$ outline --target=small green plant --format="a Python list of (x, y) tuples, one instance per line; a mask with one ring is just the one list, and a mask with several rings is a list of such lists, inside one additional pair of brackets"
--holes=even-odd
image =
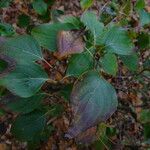
[[(0, 75), (0, 83), (1, 87), (8, 89), (11, 93), (15, 95), (15, 101), (7, 104), (7, 107), (11, 110), (19, 114), (12, 124), (11, 133), (19, 140), (37, 145), (45, 138), (49, 136), (54, 129), (51, 125), (47, 126), (46, 123), (47, 116), (59, 116), (63, 111), (62, 105), (57, 104), (49, 107), (42, 102), (47, 95), (44, 91), (40, 90), (44, 83), (51, 84), (57, 84), (61, 82), (52, 80), (38, 62), (42, 62), (46, 64), (51, 68), (52, 67), (43, 56), (43, 49), (52, 52), (57, 52), (58, 57), (62, 58), (70, 56), (68, 60), (68, 64), (65, 78), (74, 77), (76, 80), (74, 85), (61, 90), (59, 91), (66, 97), (70, 96), (70, 101), (74, 113), (72, 125), (71, 126), (66, 134), (67, 137), (72, 138), (76, 138), (76, 137), (90, 128), (98, 125), (99, 123), (104, 122), (111, 117), (113, 113), (117, 110), (118, 103), (117, 96), (115, 89), (109, 82), (106, 77), (110, 76), (114, 78), (118, 75), (118, 61), (122, 61), (125, 66), (134, 73), (138, 68), (138, 56), (136, 52), (134, 52), (134, 39), (130, 31), (124, 26), (123, 22), (129, 21), (121, 18), (118, 22), (109, 21), (109, 19), (113, 20), (117, 15), (118, 11), (112, 2), (108, 10), (97, 15), (92, 11), (86, 10), (92, 5), (93, 1), (89, 0), (81, 0), (81, 5), (84, 11), (80, 18), (71, 16), (69, 18), (68, 16), (49, 23), (39, 25), (33, 28), (30, 35), (15, 35), (7, 33), (10, 27), (4, 24), (0, 24), (0, 28), (2, 25), (0, 41), (0, 56), (7, 56), (5, 57), (0, 57), (0, 67), (2, 68), (2, 72)], [(140, 16), (141, 26), (145, 26), (150, 23), (149, 15), (138, 2), (136, 5), (137, 12)], [(40, 15), (45, 15), (48, 8), (47, 3), (41, 0), (35, 0), (32, 4), (36, 12)], [(13, 68), (9, 69), (10, 65), (8, 64), (3, 70), (2, 61), (14, 63)], [(127, 14), (132, 10), (122, 10)], [(138, 36), (139, 41), (143, 39)], [(110, 16), (107, 19), (108, 12)]]

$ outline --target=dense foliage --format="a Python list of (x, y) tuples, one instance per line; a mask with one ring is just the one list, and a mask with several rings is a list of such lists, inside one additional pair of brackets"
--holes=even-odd
[[(76, 80), (73, 86), (70, 84), (56, 92), (70, 100), (73, 112), (73, 120), (69, 129), (65, 136), (69, 138), (78, 138), (82, 133), (98, 125), (101, 131), (102, 123), (109, 119), (116, 110), (118, 106), (117, 93), (114, 86), (110, 82), (109, 77), (118, 78), (119, 74), (119, 66), (128, 68), (136, 78), (139, 73), (139, 56), (141, 51), (147, 51), (150, 47), (150, 35), (149, 31), (150, 19), (150, 14), (146, 7), (144, 0), (139, 0), (133, 5), (130, 0), (122, 1), (113, 0), (96, 13), (90, 9), (95, 1), (91, 0), (81, 0), (80, 4), (83, 11), (81, 17), (67, 16), (63, 16), (63, 12), (59, 10), (49, 10), (49, 6), (54, 2), (51, 1), (37, 0), (33, 0), (32, 6), (35, 11), (46, 23), (30, 26), (30, 17), (25, 15), (19, 16), (18, 21), (19, 26), (27, 29), (27, 34), (21, 35), (17, 35), (11, 25), (6, 23), (0, 23), (0, 72), (1, 100), (8, 109), (18, 114), (12, 124), (11, 131), (15, 138), (21, 141), (27, 141), (30, 147), (35, 148), (41, 141), (45, 141), (51, 134), (54, 128), (51, 124), (47, 126), (47, 117), (60, 116), (63, 111), (62, 105), (58, 104), (47, 106), (44, 102), (49, 93), (40, 88), (45, 84), (53, 84), (51, 85), (63, 84), (64, 78), (72, 78)], [(49, 69), (53, 67), (49, 63), (44, 56), (45, 52), (55, 54), (58, 59), (68, 59), (66, 74), (62, 80), (58, 81), (51, 79), (45, 68), (43, 68), (43, 64), (47, 65)], [(141, 114), (141, 119), (145, 127), (145, 138), (150, 140), (150, 132), (148, 130), (150, 120), (149, 115), (149, 109), (144, 109)], [(0, 3), (0, 8), (9, 6), (12, 0), (2, 0)], [(149, 76), (149, 60), (142, 66), (146, 71), (144, 76)], [(84, 144), (89, 141), (81, 138), (79, 142)], [(138, 22), (138, 29), (135, 29), (133, 21)], [(10, 98), (14, 99), (6, 103), (5, 101)], [(49, 16), (51, 16), (51, 22), (47, 21)], [(11, 95), (7, 99), (7, 94)], [(91, 142), (96, 139), (92, 138)]]

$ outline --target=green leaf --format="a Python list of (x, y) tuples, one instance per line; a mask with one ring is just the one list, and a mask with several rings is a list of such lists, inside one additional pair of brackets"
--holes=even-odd
[(7, 104), (7, 107), (13, 111), (16, 112), (22, 113), (24, 114), (32, 112), (34, 110), (40, 106), (42, 99), (43, 101), (44, 95), (42, 94), (38, 94), (31, 97), (27, 98), (21, 98), (17, 97), (17, 99), (13, 102)]
[(0, 73), (1, 73), (7, 68), (8, 64), (4, 61), (0, 59)]
[(59, 31), (64, 30), (70, 30), (74, 28), (72, 25), (64, 23), (55, 23), (53, 24), (43, 24), (36, 27), (32, 30), (32, 34), (42, 47), (46, 48), (51, 51), (56, 51), (57, 49), (57, 35)]
[(98, 125), (98, 131), (99, 139), (98, 137), (99, 140), (94, 143), (94, 146), (95, 150), (105, 150), (106, 146), (107, 147), (110, 149), (111, 149), (111, 146), (110, 148), (108, 144), (109, 142), (108, 138), (109, 138), (106, 133), (107, 126), (105, 125), (107, 124), (101, 123)]
[(41, 135), (36, 136), (34, 139), (27, 142), (27, 149), (29, 150), (33, 150), (37, 149), (41, 146), (41, 142), (45, 142), (49, 140), (47, 139), (49, 139), (51, 135), (54, 130), (54, 127), (50, 125), (47, 125), (41, 134)]
[(94, 37), (94, 40), (98, 40), (96, 39), (102, 34), (104, 26), (103, 23), (99, 22), (97, 18), (96, 14), (92, 13), (94, 12), (87, 11), (81, 16), (81, 20), (84, 24), (88, 30), (90, 30)]
[(4, 87), (0, 86), (0, 99), (1, 99), (0, 104), (1, 102), (4, 103), (2, 102), (3, 100), (1, 97), (5, 95), (6, 95), (7, 91)]
[(150, 123), (146, 123), (145, 125), (144, 123), (144, 138), (148, 140), (150, 139)]
[(12, 36), (15, 32), (14, 33), (14, 29), (10, 24), (4, 23), (0, 23), (0, 36)]
[(141, 113), (140, 114), (140, 121), (143, 123), (150, 123), (150, 110), (148, 109), (143, 109)]
[(5, 87), (13, 93), (21, 97), (29, 97), (33, 95), (39, 90), (46, 80), (48, 80), (48, 77), (44, 70), (39, 66), (35, 64), (31, 64), (27, 62), (27, 64), (17, 65), (15, 71), (14, 71), (5, 77), (1, 79), (0, 80), (0, 85), (4, 86)]
[(150, 48), (150, 34), (148, 33), (143, 33), (139, 34), (139, 35), (137, 39), (138, 39), (138, 45), (141, 49)]
[(6, 112), (2, 109), (0, 107), (0, 117), (6, 115)]
[(133, 47), (133, 44), (129, 37), (127, 33), (128, 32), (123, 29), (123, 28), (115, 26), (110, 26), (112, 27), (108, 27), (99, 38), (97, 42), (97, 45), (104, 45), (104, 48), (109, 52), (118, 54), (123, 55), (130, 55), (134, 52), (132, 51)]
[(61, 92), (59, 92), (61, 96), (66, 100), (64, 101), (69, 101), (71, 92), (72, 90), (73, 85), (72, 84), (68, 84), (70, 85), (66, 85), (62, 90), (59, 91)]
[(135, 5), (135, 9), (138, 10), (140, 10), (144, 8), (145, 6), (145, 0), (137, 0)]
[(28, 35), (20, 35), (22, 36), (18, 36), (10, 38), (6, 38), (0, 41), (0, 51), (5, 54), (8, 55), (13, 58), (18, 62), (16, 63), (22, 64), (28, 62), (28, 63), (33, 62), (34, 62), (41, 59), (42, 61), (43, 57), (42, 54), (41, 49), (36, 40), (32, 37)]
[(0, 8), (8, 7), (10, 3), (12, 0), (0, 0)]
[(127, 68), (132, 71), (137, 71), (138, 67), (138, 58), (137, 54), (132, 54), (134, 55), (122, 56), (124, 55), (120, 56), (120, 57), (122, 61)]
[(43, 15), (47, 12), (48, 6), (44, 1), (45, 0), (34, 0), (32, 4), (32, 5), (34, 9), (38, 14)]
[[(114, 6), (113, 3), (110, 3), (110, 5), (106, 6), (104, 10), (100, 13), (100, 21), (104, 23), (104, 24), (108, 24), (116, 15), (117, 14), (117, 10)], [(117, 5), (116, 7), (118, 7)]]
[(95, 0), (81, 0), (80, 3), (80, 4), (82, 8), (83, 9), (87, 9), (92, 6), (92, 5), (94, 1)]
[(27, 114), (19, 116), (18, 116), (12, 125), (11, 131), (14, 136), (18, 139), (24, 141), (30, 141), (34, 139), (35, 137), (40, 136), (40, 135), (42, 132), (45, 126), (46, 120), (46, 119), (43, 113), (39, 111), (34, 111), (34, 112)]
[(55, 9), (51, 10), (51, 20), (54, 22), (59, 22), (59, 18), (63, 15), (64, 15), (64, 11), (58, 9)]
[(110, 53), (106, 53), (108, 54), (105, 54), (101, 61), (102, 68), (103, 68), (105, 72), (114, 76), (115, 76), (118, 70), (117, 58), (116, 58), (115, 54)]
[(87, 53), (76, 54), (71, 57), (69, 61), (68, 67), (66, 73), (67, 76), (73, 76), (77, 77), (84, 73), (85, 72), (91, 69), (92, 69), (93, 65), (93, 60), (91, 56), (90, 57), (89, 53), (85, 52)]
[(105, 123), (101, 123), (98, 125), (98, 129), (97, 133), (98, 131), (98, 137), (99, 135), (98, 141), (95, 142), (94, 145), (95, 150), (105, 150), (106, 148), (106, 147), (111, 150), (113, 145), (112, 141), (108, 139), (110, 139), (114, 137), (112, 136), (116, 136), (117, 132), (116, 134), (116, 128), (111, 127), (107, 127), (109, 126)]
[(61, 115), (62, 115), (63, 111), (64, 111), (64, 107), (62, 105), (58, 104), (53, 104), (50, 108), (50, 116), (53, 117), (57, 117)]
[(143, 64), (143, 68), (147, 70), (150, 68), (150, 56), (148, 59), (147, 58)]
[(30, 23), (30, 17), (29, 16), (25, 14), (22, 14), (18, 16), (18, 23), (19, 27), (27, 27)]
[(123, 13), (126, 14), (128, 17), (132, 12), (132, 8), (133, 10), (132, 5), (132, 4), (131, 0), (126, 0), (125, 2), (124, 0)]
[(143, 8), (143, 10), (139, 11), (140, 22), (141, 26), (149, 25), (150, 23), (150, 13), (146, 12)]
[(79, 18), (72, 16), (67, 16), (63, 18), (62, 21), (64, 23), (68, 23), (74, 26), (74, 28), (79, 29), (81, 29), (83, 25), (82, 24), (79, 19)]
[(45, 128), (45, 129), (42, 134), (40, 138), (42, 141), (45, 141), (49, 139), (52, 134), (52, 132), (56, 129), (51, 125), (47, 125)]
[(72, 138), (85, 131), (91, 127), (95, 126), (101, 122), (105, 121), (114, 113), (117, 108), (118, 103), (117, 100), (117, 96), (114, 88), (105, 80), (101, 77), (100, 77), (98, 73), (94, 71), (90, 71), (82, 77), (81, 76), (81, 80), (78, 80), (74, 86), (71, 94), (71, 98), (70, 98), (74, 113), (74, 116), (72, 126), (69, 130), (67, 136)]

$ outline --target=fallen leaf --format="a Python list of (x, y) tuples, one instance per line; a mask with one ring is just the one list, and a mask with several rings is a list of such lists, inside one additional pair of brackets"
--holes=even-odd
[(146, 6), (146, 10), (147, 10), (149, 14), (150, 12), (150, 6)]
[(10, 148), (5, 144), (0, 144), (0, 150), (8, 150)]

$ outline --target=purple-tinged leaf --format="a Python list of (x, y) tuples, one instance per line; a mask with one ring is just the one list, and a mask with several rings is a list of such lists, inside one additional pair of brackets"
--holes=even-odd
[(71, 102), (73, 110), (74, 116), (73, 123), (72, 121), (72, 126), (69, 130), (66, 136), (70, 138), (73, 138), (77, 136), (88, 129), (95, 126), (101, 122), (105, 121), (109, 118), (110, 118), (117, 108), (118, 103), (117, 100), (117, 96), (114, 88), (105, 80), (101, 77), (100, 77), (98, 73), (94, 71), (90, 71), (83, 76), (80, 81), (77, 81), (73, 88), (71, 95)]
[(58, 34), (58, 53), (59, 57), (63, 57), (71, 54), (79, 53), (83, 52), (84, 48), (84, 43), (81, 37), (75, 34), (75, 33), (73, 34), (72, 32), (68, 31), (60, 31)]

